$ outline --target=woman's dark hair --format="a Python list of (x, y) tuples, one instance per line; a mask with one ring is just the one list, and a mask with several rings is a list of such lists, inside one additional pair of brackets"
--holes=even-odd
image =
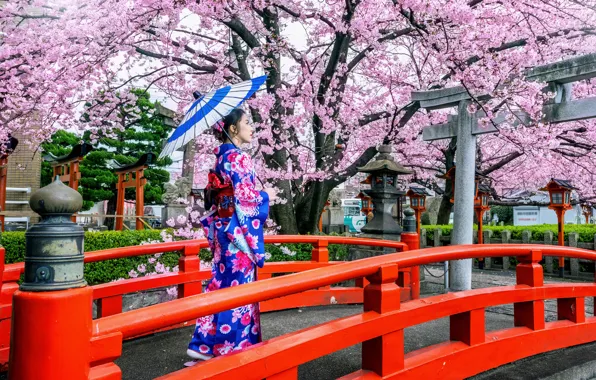
[(245, 112), (241, 108), (237, 108), (232, 110), (229, 114), (222, 119), (223, 123), (223, 132), (217, 131), (219, 130), (214, 130), (214, 135), (219, 141), (223, 143), (229, 138), (231, 139), (230, 132), (230, 128), (233, 124), (237, 126)]

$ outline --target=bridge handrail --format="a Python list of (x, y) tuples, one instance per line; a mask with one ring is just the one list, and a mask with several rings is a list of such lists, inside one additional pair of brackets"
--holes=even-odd
[(394, 254), (389, 254), (331, 266), (256, 282), (233, 288), (221, 289), (216, 292), (200, 294), (162, 304), (147, 307), (142, 309), (98, 319), (93, 322), (93, 332), (95, 336), (120, 332), (124, 338), (138, 335), (203, 316), (248, 304), (265, 301), (356, 278), (374, 275), (383, 265), (397, 264), (399, 268), (409, 267), (451, 260), (485, 257), (524, 256), (530, 255), (534, 251), (541, 251), (543, 255), (574, 257), (596, 260), (596, 252), (577, 248), (528, 244), (491, 245), (463, 245), (431, 248)]
[[(107, 260), (140, 256), (165, 252), (181, 251), (185, 256), (185, 248), (193, 246), (200, 249), (209, 247), (206, 239), (195, 239), (170, 242), (147, 244), (135, 246), (108, 249), (89, 252), (85, 252), (85, 263), (97, 262)], [(304, 243), (317, 244), (317, 243), (358, 245), (367, 246), (373, 246), (406, 250), (408, 246), (403, 243), (394, 241), (336, 236), (327, 236), (277, 235), (265, 235), (265, 244)], [(6, 282), (17, 281), (24, 272), (24, 262), (17, 262), (19, 263), (6, 264), (1, 282)]]
[[(176, 371), (158, 378), (162, 380), (176, 380), (206, 378), (213, 379), (240, 378), (248, 372), (255, 378), (263, 378), (291, 371), (301, 365), (321, 357), (369, 340), (427, 322), (475, 310), (483, 310), (488, 307), (513, 303), (538, 301), (554, 298), (567, 298), (593, 296), (596, 290), (596, 284), (574, 284), (553, 284), (536, 287), (525, 285), (507, 286), (469, 290), (464, 292), (443, 294), (405, 303), (397, 310), (381, 313), (369, 311), (327, 322), (271, 339), (267, 343), (218, 360), (204, 362), (197, 366)], [(503, 330), (482, 332), (481, 337), (470, 337), (467, 343), (455, 340), (413, 351), (403, 359), (409, 370), (432, 359), (444, 361), (441, 356), (457, 355), (457, 351), (474, 348), (482, 344), (496, 345), (522, 338), (529, 333), (529, 328), (520, 327)], [(476, 374), (479, 367), (485, 370), (512, 361), (502, 355), (477, 355), (484, 358), (477, 363), (458, 368), (458, 377), (464, 378)], [(588, 334), (571, 334), (570, 339), (551, 339), (549, 350), (567, 347), (570, 341), (574, 344), (589, 343), (593, 337)], [(515, 360), (547, 351), (546, 345), (528, 344), (526, 348), (508, 355)], [(385, 377), (376, 376), (372, 371), (361, 370), (345, 377), (350, 379), (363, 378), (380, 379)], [(569, 327), (573, 323), (567, 319), (547, 323), (548, 331)], [(463, 330), (478, 328), (484, 329), (484, 320), (476, 321), (476, 326), (469, 325), (457, 326)], [(391, 357), (398, 356), (404, 347), (388, 347)], [(411, 374), (407, 378), (433, 378), (427, 375)], [(594, 324), (596, 319), (591, 317), (587, 322)], [(582, 328), (588, 328), (588, 324), (583, 324)]]

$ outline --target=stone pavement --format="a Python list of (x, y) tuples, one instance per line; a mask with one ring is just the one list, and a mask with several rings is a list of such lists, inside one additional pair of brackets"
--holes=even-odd
[[(140, 338), (125, 342), (122, 357), (116, 361), (123, 371), (123, 380), (148, 380), (183, 368), (183, 363), (188, 360), (185, 353), (193, 328), (189, 327)], [(586, 369), (576, 366), (594, 361), (596, 343), (576, 347), (523, 360), (476, 376), (479, 379), (585, 379), (596, 378), (596, 371), (592, 371), (596, 364)], [(287, 333), (335, 319), (359, 313), (363, 308), (359, 305), (336, 305), (330, 306), (288, 310), (262, 314), (263, 336), (265, 340)], [(356, 345), (301, 366), (299, 372), (299, 379), (334, 379), (358, 370), (361, 364), (360, 345)], [(405, 330), (405, 351), (409, 352), (424, 347), (449, 340), (449, 318), (444, 318), (409, 328)], [(478, 288), (515, 284), (514, 272), (482, 271), (475, 270), (473, 276), (473, 287)], [(487, 331), (513, 327), (513, 305), (487, 308), (486, 319)], [(426, 281), (435, 292), (442, 292), (442, 278), (431, 277), (442, 275), (442, 267), (427, 267)], [(546, 305), (546, 320), (556, 320), (556, 301), (548, 301)], [(593, 310), (593, 299), (589, 297), (586, 301), (586, 308), (590, 316)], [(559, 278), (545, 278), (546, 283), (559, 282)], [(422, 296), (433, 295), (428, 293)]]

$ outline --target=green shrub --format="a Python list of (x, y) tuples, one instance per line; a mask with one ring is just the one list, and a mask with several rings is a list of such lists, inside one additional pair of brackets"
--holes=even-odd
[[(86, 232), (84, 247), (85, 252), (139, 245), (143, 242), (151, 240), (162, 240), (159, 230), (143, 230), (139, 231), (120, 231)], [(147, 263), (148, 256), (132, 257), (85, 264), (85, 278), (90, 285), (101, 284), (123, 278), (129, 278), (129, 271), (137, 269), (138, 265)], [(272, 256), (266, 261), (306, 261), (311, 260), (312, 244), (293, 244), (275, 245), (266, 245), (266, 251)], [(6, 263), (24, 262), (25, 248), (25, 232), (5, 232), (0, 235), (0, 245), (6, 249)], [(348, 247), (344, 245), (329, 245), (329, 261), (340, 261), (346, 259)], [(173, 268), (178, 264), (179, 252), (170, 252), (162, 254), (159, 261), (167, 267)], [(211, 253), (207, 248), (200, 251), (200, 260), (211, 261)]]
[[(489, 230), (493, 231), (492, 238), (501, 239), (502, 231), (507, 230), (511, 232), (511, 239), (518, 240), (522, 240), (522, 232), (527, 230), (532, 232), (532, 240), (537, 241), (543, 241), (545, 232), (552, 231), (554, 242), (558, 239), (558, 225), (535, 225), (533, 226), (483, 226), (483, 230)], [(571, 225), (565, 225), (564, 231), (566, 240), (568, 240), (568, 234), (574, 232), (578, 233), (579, 237), (578, 242), (593, 243), (596, 232), (596, 225)], [(453, 225), (425, 225), (421, 227), (427, 230), (427, 240), (432, 244), (435, 229), (440, 228), (443, 236), (450, 235)], [(477, 225), (474, 225), (474, 230), (477, 230)]]

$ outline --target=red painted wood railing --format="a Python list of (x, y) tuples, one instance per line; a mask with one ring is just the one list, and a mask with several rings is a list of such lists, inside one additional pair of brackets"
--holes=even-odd
[[(202, 281), (211, 278), (210, 268), (201, 270), (198, 254), (200, 249), (209, 247), (205, 239), (164, 243), (160, 243), (96, 251), (84, 254), (86, 263), (167, 252), (180, 251), (179, 272), (148, 276), (112, 282), (93, 286), (93, 299), (97, 301), (98, 318), (122, 313), (122, 295), (140, 291), (170, 286), (178, 286), (178, 299), (202, 293)], [(344, 244), (382, 247), (394, 249), (399, 252), (408, 250), (408, 246), (401, 242), (327, 236), (301, 236), (280, 235), (265, 237), (265, 244), (300, 243), (309, 243), (313, 245), (312, 261), (267, 262), (258, 274), (259, 280), (270, 278), (275, 274), (295, 273), (317, 268), (322, 268), (342, 262), (329, 262), (328, 244)], [(327, 305), (333, 302), (339, 304), (362, 303), (364, 279), (357, 279), (357, 287), (333, 287), (325, 286), (299, 294), (292, 294), (282, 298), (269, 300), (261, 305), (263, 312), (297, 307)], [(17, 282), (24, 270), (24, 263), (4, 264), (4, 249), (0, 247), (0, 273), (2, 284), (0, 291), (0, 368), (6, 369), (8, 363), (12, 306), (12, 296), (18, 288)], [(401, 271), (400, 282), (409, 288), (410, 280), (410, 269)], [(194, 322), (194, 318), (169, 326), (164, 326), (159, 329), (166, 329)], [(412, 298), (409, 291), (403, 293), (404, 300)], [(413, 298), (417, 297), (420, 289), (413, 289)]]
[[(539, 263), (544, 255), (596, 260), (596, 252), (576, 248), (534, 245), (470, 245), (441, 247), (380, 256), (284, 276), (186, 298), (129, 312), (97, 319), (92, 324), (90, 379), (116, 380), (121, 378), (120, 370), (112, 361), (120, 355), (123, 338), (135, 336), (195, 318), (255, 302), (261, 302), (322, 287), (355, 278), (366, 277), (370, 282), (364, 289), (364, 312), (275, 338), (234, 354), (218, 358), (166, 375), (161, 379), (227, 379), (232, 378), (255, 379), (296, 379), (298, 365), (362, 342), (362, 369), (344, 379), (437, 378), (464, 378), (509, 362), (540, 353), (596, 340), (596, 317), (585, 318), (584, 297), (596, 297), (596, 283), (544, 285), (542, 268)], [(517, 256), (520, 263), (516, 269), (517, 285), (468, 291), (436, 296), (400, 304), (400, 289), (397, 284), (398, 269), (448, 260), (488, 257)], [(404, 328), (448, 316), (450, 317), (450, 341), (404, 354)], [(486, 306), (514, 303), (514, 327), (505, 330), (486, 332), (484, 316)], [(544, 323), (544, 299), (557, 299), (559, 321)]]

